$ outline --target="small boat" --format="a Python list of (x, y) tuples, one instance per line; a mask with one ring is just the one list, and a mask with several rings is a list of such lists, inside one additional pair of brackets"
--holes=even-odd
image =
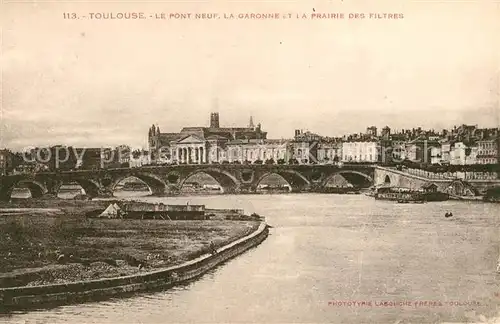
[(448, 214), (448, 211), (445, 215), (446, 218), (452, 217), (453, 215), (450, 211)]

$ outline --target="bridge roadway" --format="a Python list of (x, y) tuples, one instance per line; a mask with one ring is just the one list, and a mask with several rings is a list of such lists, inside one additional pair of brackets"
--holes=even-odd
[(375, 166), (363, 164), (325, 165), (283, 165), (207, 164), (191, 165), (151, 166), (132, 168), (47, 172), (32, 174), (19, 174), (0, 177), (0, 200), (9, 200), (13, 189), (17, 187), (24, 187), (30, 190), (32, 197), (38, 197), (48, 194), (57, 195), (62, 184), (77, 183), (85, 190), (86, 194), (92, 197), (102, 196), (106, 197), (112, 196), (115, 186), (124, 179), (130, 177), (135, 177), (143, 181), (147, 184), (154, 195), (161, 195), (179, 192), (186, 180), (197, 173), (204, 173), (213, 177), (221, 186), (225, 193), (248, 193), (255, 192), (259, 184), (263, 179), (272, 174), (280, 175), (290, 185), (292, 192), (321, 191), (331, 179), (339, 175), (355, 185), (361, 187), (367, 187), (373, 184)]

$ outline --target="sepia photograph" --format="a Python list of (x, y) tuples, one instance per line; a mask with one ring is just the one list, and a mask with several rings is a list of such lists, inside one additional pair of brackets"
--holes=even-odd
[(93, 0), (1, 0), (0, 13), (0, 323), (79, 323), (83, 324), (160, 323), (389, 323), (500, 323), (500, 2), (493, 0)]

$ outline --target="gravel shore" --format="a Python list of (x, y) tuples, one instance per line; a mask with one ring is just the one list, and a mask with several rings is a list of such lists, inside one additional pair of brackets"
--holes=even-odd
[[(143, 271), (172, 266), (190, 260), (208, 252), (211, 241), (217, 248), (249, 234), (259, 226), (258, 221), (208, 220), (176, 221), (164, 220), (108, 219), (86, 218), (85, 213), (89, 210), (106, 206), (110, 202), (52, 201), (33, 201), (28, 204), (24, 204), (25, 208), (51, 208), (44, 213), (42, 209), (38, 210), (28, 210), (0, 216), (0, 287), (7, 287), (69, 282), (134, 274)], [(4, 204), (0, 208), (20, 208), (19, 204)], [(53, 209), (58, 209), (62, 212), (54, 213)]]

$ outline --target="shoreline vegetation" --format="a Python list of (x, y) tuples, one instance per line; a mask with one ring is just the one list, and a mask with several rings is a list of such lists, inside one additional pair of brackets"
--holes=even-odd
[(14, 199), (9, 203), (0, 203), (0, 288), (43, 285), (114, 277), (134, 274), (173, 266), (196, 258), (204, 254), (242, 238), (258, 229), (260, 222), (251, 216), (231, 217), (226, 210), (210, 209), (210, 220), (121, 219), (91, 218), (84, 216), (90, 212), (104, 209), (111, 203), (120, 201), (116, 199), (84, 201), (53, 198), (49, 199)]

